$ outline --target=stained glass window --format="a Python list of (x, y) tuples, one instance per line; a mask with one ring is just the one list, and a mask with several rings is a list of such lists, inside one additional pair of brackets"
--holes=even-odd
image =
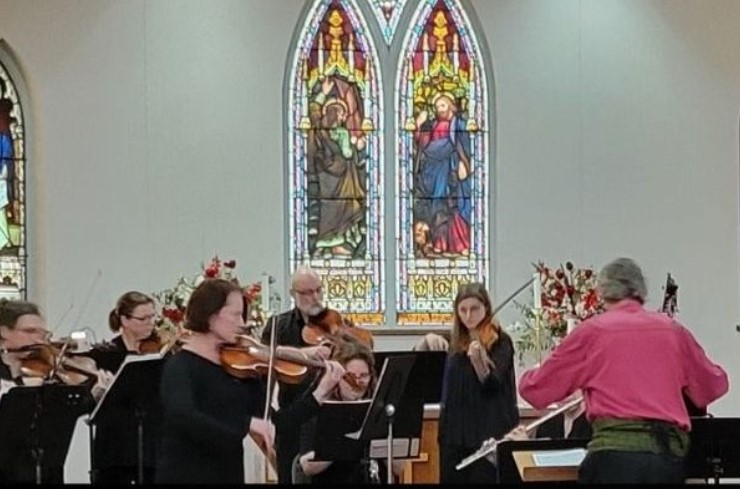
[(339, 311), (359, 325), (379, 325), (385, 322), (385, 299), (383, 190), (383, 127), (380, 73), (377, 68), (378, 56), (365, 22), (353, 0), (319, 0), (314, 3), (303, 24), (293, 62), (289, 90), (289, 165), (291, 273), (300, 264), (308, 265), (322, 276), (326, 305)]
[(387, 45), (391, 45), (393, 37), (398, 26), (400, 17), (407, 0), (370, 0), (370, 4), (377, 20), (380, 26), (383, 37)]
[(403, 42), (397, 77), (396, 121), (398, 133), (396, 207), (398, 221), (397, 234), (398, 241), (396, 310), (398, 324), (438, 324), (451, 322), (454, 297), (460, 285), (472, 281), (486, 282), (489, 273), (488, 222), (489, 214), (487, 105), (487, 89), (482, 69), (480, 48), (465, 13), (455, 0), (422, 0), (417, 8)]
[(23, 113), (16, 86), (4, 64), (0, 60), (0, 297), (20, 299), (25, 298), (26, 284), (26, 247), (25, 202), (25, 138)]

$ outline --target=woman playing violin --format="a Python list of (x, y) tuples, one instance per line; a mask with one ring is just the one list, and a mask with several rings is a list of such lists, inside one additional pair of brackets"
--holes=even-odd
[[(138, 482), (138, 421), (132, 406), (116, 408), (116, 414), (96, 423), (92, 440), (92, 457), (91, 483), (131, 484)], [(152, 337), (154, 331), (155, 307), (153, 298), (139, 291), (128, 291), (118, 298), (115, 306), (108, 315), (109, 328), (116, 334), (110, 341), (94, 346), (87, 355), (93, 358), (98, 365), (114, 372), (118, 371), (126, 356), (130, 354), (139, 354), (142, 342)], [(158, 437), (160, 406), (154, 401), (144, 417), (143, 482), (152, 483), (156, 464), (156, 446)]]
[[(385, 466), (381, 461), (374, 476), (368, 460), (350, 461), (315, 461), (313, 447), (316, 436), (322, 436), (316, 433), (316, 425), (318, 412), (322, 403), (327, 400), (350, 401), (370, 398), (374, 391), (376, 383), (373, 352), (357, 340), (348, 340), (336, 345), (331, 361), (327, 361), (325, 372), (313, 392), (304, 396), (282, 416), (276, 415), (275, 420), (276, 425), (282, 422), (292, 422), (291, 429), (297, 421), (308, 419), (302, 426), (300, 431), (299, 462), (302, 472), (310, 478), (312, 484), (335, 483), (370, 483), (377, 477), (377, 482), (386, 481)], [(399, 475), (403, 465), (403, 461), (396, 461), (394, 465), (394, 473)]]
[(160, 396), (163, 407), (163, 419), (160, 448), (155, 478), (155, 483), (217, 483), (240, 484), (245, 483), (243, 440), (247, 434), (263, 440), (267, 451), (271, 450), (274, 430), (272, 424), (262, 418), (265, 399), (265, 379), (253, 377), (241, 379), (229, 374), (221, 363), (221, 347), (225, 344), (234, 344), (244, 328), (244, 310), (245, 302), (240, 285), (221, 279), (205, 279), (193, 292), (187, 304), (185, 328), (191, 332), (187, 343), (177, 352), (169, 356), (163, 369)]
[[(41, 349), (47, 349), (51, 352), (56, 351), (49, 346), (51, 334), (48, 330), (39, 308), (36, 304), (24, 301), (1, 299), (0, 305), (0, 380), (2, 384), (1, 395), (10, 389), (25, 385), (39, 385), (46, 381), (60, 381), (60, 379), (51, 379), (28, 375), (28, 370), (25, 366), (26, 360)], [(30, 445), (27, 450), (18, 450), (15, 462), (6, 467), (0, 467), (0, 482), (31, 483), (36, 481)], [(95, 376), (88, 377), (84, 384), (91, 387), (89, 399), (84, 402), (92, 410), (96, 398), (100, 397), (111, 380), (112, 374), (101, 369), (95, 372)], [(42, 483), (64, 483), (64, 466), (43, 468)]]

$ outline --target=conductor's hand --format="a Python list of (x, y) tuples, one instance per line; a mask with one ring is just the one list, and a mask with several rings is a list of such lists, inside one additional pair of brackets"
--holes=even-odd
[(447, 351), (449, 346), (448, 341), (441, 335), (434, 333), (428, 333), (415, 345), (414, 349), (420, 351)]
[(113, 380), (114, 376), (110, 371), (102, 369), (97, 370), (97, 380), (91, 389), (91, 394), (96, 401), (98, 401), (110, 386)]
[(336, 361), (325, 361), (325, 372), (321, 378), (318, 385), (314, 391), (313, 395), (319, 403), (325, 400), (335, 388), (345, 373), (344, 367)]

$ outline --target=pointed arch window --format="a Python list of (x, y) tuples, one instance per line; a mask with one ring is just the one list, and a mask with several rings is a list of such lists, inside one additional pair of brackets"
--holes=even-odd
[[(327, 305), (349, 316), (359, 325), (405, 327), (446, 324), (451, 320), (452, 302), (460, 283), (490, 280), (490, 163), (489, 132), (491, 111), (484, 53), (460, 0), (367, 0), (314, 0), (306, 12), (289, 68), (287, 104), (288, 120), (289, 253), (290, 273), (300, 264), (309, 265), (322, 275)], [(384, 120), (393, 126), (385, 138)]]
[(356, 323), (380, 325), (385, 322), (384, 254), (383, 177), (383, 136), (381, 82), (377, 67), (378, 53), (369, 35), (367, 26), (354, 1), (340, 0), (316, 1), (302, 28), (298, 48), (295, 54), (289, 92), (290, 122), (289, 164), (291, 271), (300, 263), (309, 265), (321, 274), (324, 286), (324, 296), (328, 306), (348, 314)]
[(18, 71), (12, 69), (12, 61), (0, 42), (0, 297), (19, 299), (26, 299), (26, 187), (26, 142), (24, 113), (18, 91), (19, 75), (12, 76)]

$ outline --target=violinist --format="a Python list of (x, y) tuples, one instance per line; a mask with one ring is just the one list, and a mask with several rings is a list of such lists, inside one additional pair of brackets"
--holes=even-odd
[[(302, 333), (304, 328), (310, 324), (310, 318), (319, 314), (325, 309), (322, 302), (323, 289), (321, 279), (315, 271), (306, 267), (299, 267), (294, 273), (291, 279), (290, 293), (295, 303), (295, 308), (272, 317), (262, 332), (261, 342), (266, 345), (279, 345), (300, 348), (310, 357), (319, 360), (328, 358), (331, 353), (330, 347), (324, 344), (311, 345), (304, 340)], [(292, 462), (299, 450), (299, 430), (285, 430), (277, 427), (275, 445), (278, 469), (278, 484), (291, 484), (291, 473)], [(301, 396), (310, 390), (320, 372), (309, 375), (300, 383), (293, 385), (281, 381), (278, 385), (278, 409), (286, 409)], [(275, 334), (273, 339), (273, 325)]]
[[(61, 381), (57, 379), (49, 379), (28, 375), (24, 366), (30, 355), (37, 351), (35, 347), (49, 348), (51, 334), (47, 329), (39, 308), (36, 304), (24, 301), (0, 299), (0, 379), (3, 385), (2, 392), (25, 385), (39, 385), (45, 382)], [(27, 450), (20, 450), (14, 463), (9, 467), (0, 467), (0, 483), (31, 483), (36, 482), (30, 445)], [(89, 376), (83, 384), (91, 386), (90, 397), (87, 402), (91, 411), (96, 398), (100, 397), (112, 378), (111, 373), (101, 369), (96, 372), (96, 376)], [(64, 483), (64, 466), (43, 468), (42, 483)]]
[[(110, 408), (115, 410), (116, 414), (91, 426), (94, 431), (91, 446), (91, 482), (95, 484), (130, 484), (138, 482), (138, 421), (132, 406), (117, 406)], [(116, 334), (111, 340), (94, 346), (88, 354), (100, 366), (114, 372), (118, 371), (126, 356), (132, 354), (139, 354), (142, 342), (152, 337), (154, 333), (155, 305), (153, 298), (139, 291), (128, 291), (118, 298), (115, 306), (108, 315), (109, 328)], [(152, 483), (156, 464), (156, 446), (160, 422), (159, 417), (161, 411), (155, 402), (146, 413), (144, 418), (143, 467), (143, 482)]]
[(227, 280), (214, 278), (202, 281), (192, 293), (186, 307), (185, 328), (191, 332), (187, 344), (167, 358), (163, 371), (160, 392), (163, 411), (160, 446), (155, 477), (155, 483), (208, 484), (212, 483), (243, 484), (245, 480), (243, 441), (247, 434), (262, 440), (268, 453), (273, 444), (274, 426), (263, 418), (265, 398), (265, 383), (263, 378), (252, 377), (241, 379), (230, 374), (221, 364), (221, 349), (224, 344), (234, 344), (244, 328), (244, 297), (239, 285)]
[[(302, 424), (301, 430), (298, 462), (304, 475), (310, 478), (311, 484), (342, 483), (381, 483), (387, 481), (385, 461), (377, 462), (373, 460), (343, 461), (320, 461), (314, 460), (313, 444), (316, 437), (317, 422), (320, 405), (327, 400), (350, 401), (371, 398), (377, 382), (372, 351), (357, 340), (347, 340), (337, 345), (317, 386), (312, 392), (301, 397), (282, 417), (275, 416), (276, 427), (284, 419), (297, 420), (309, 420)], [(400, 475), (404, 462), (396, 459), (393, 463), (393, 471), (396, 476)]]

